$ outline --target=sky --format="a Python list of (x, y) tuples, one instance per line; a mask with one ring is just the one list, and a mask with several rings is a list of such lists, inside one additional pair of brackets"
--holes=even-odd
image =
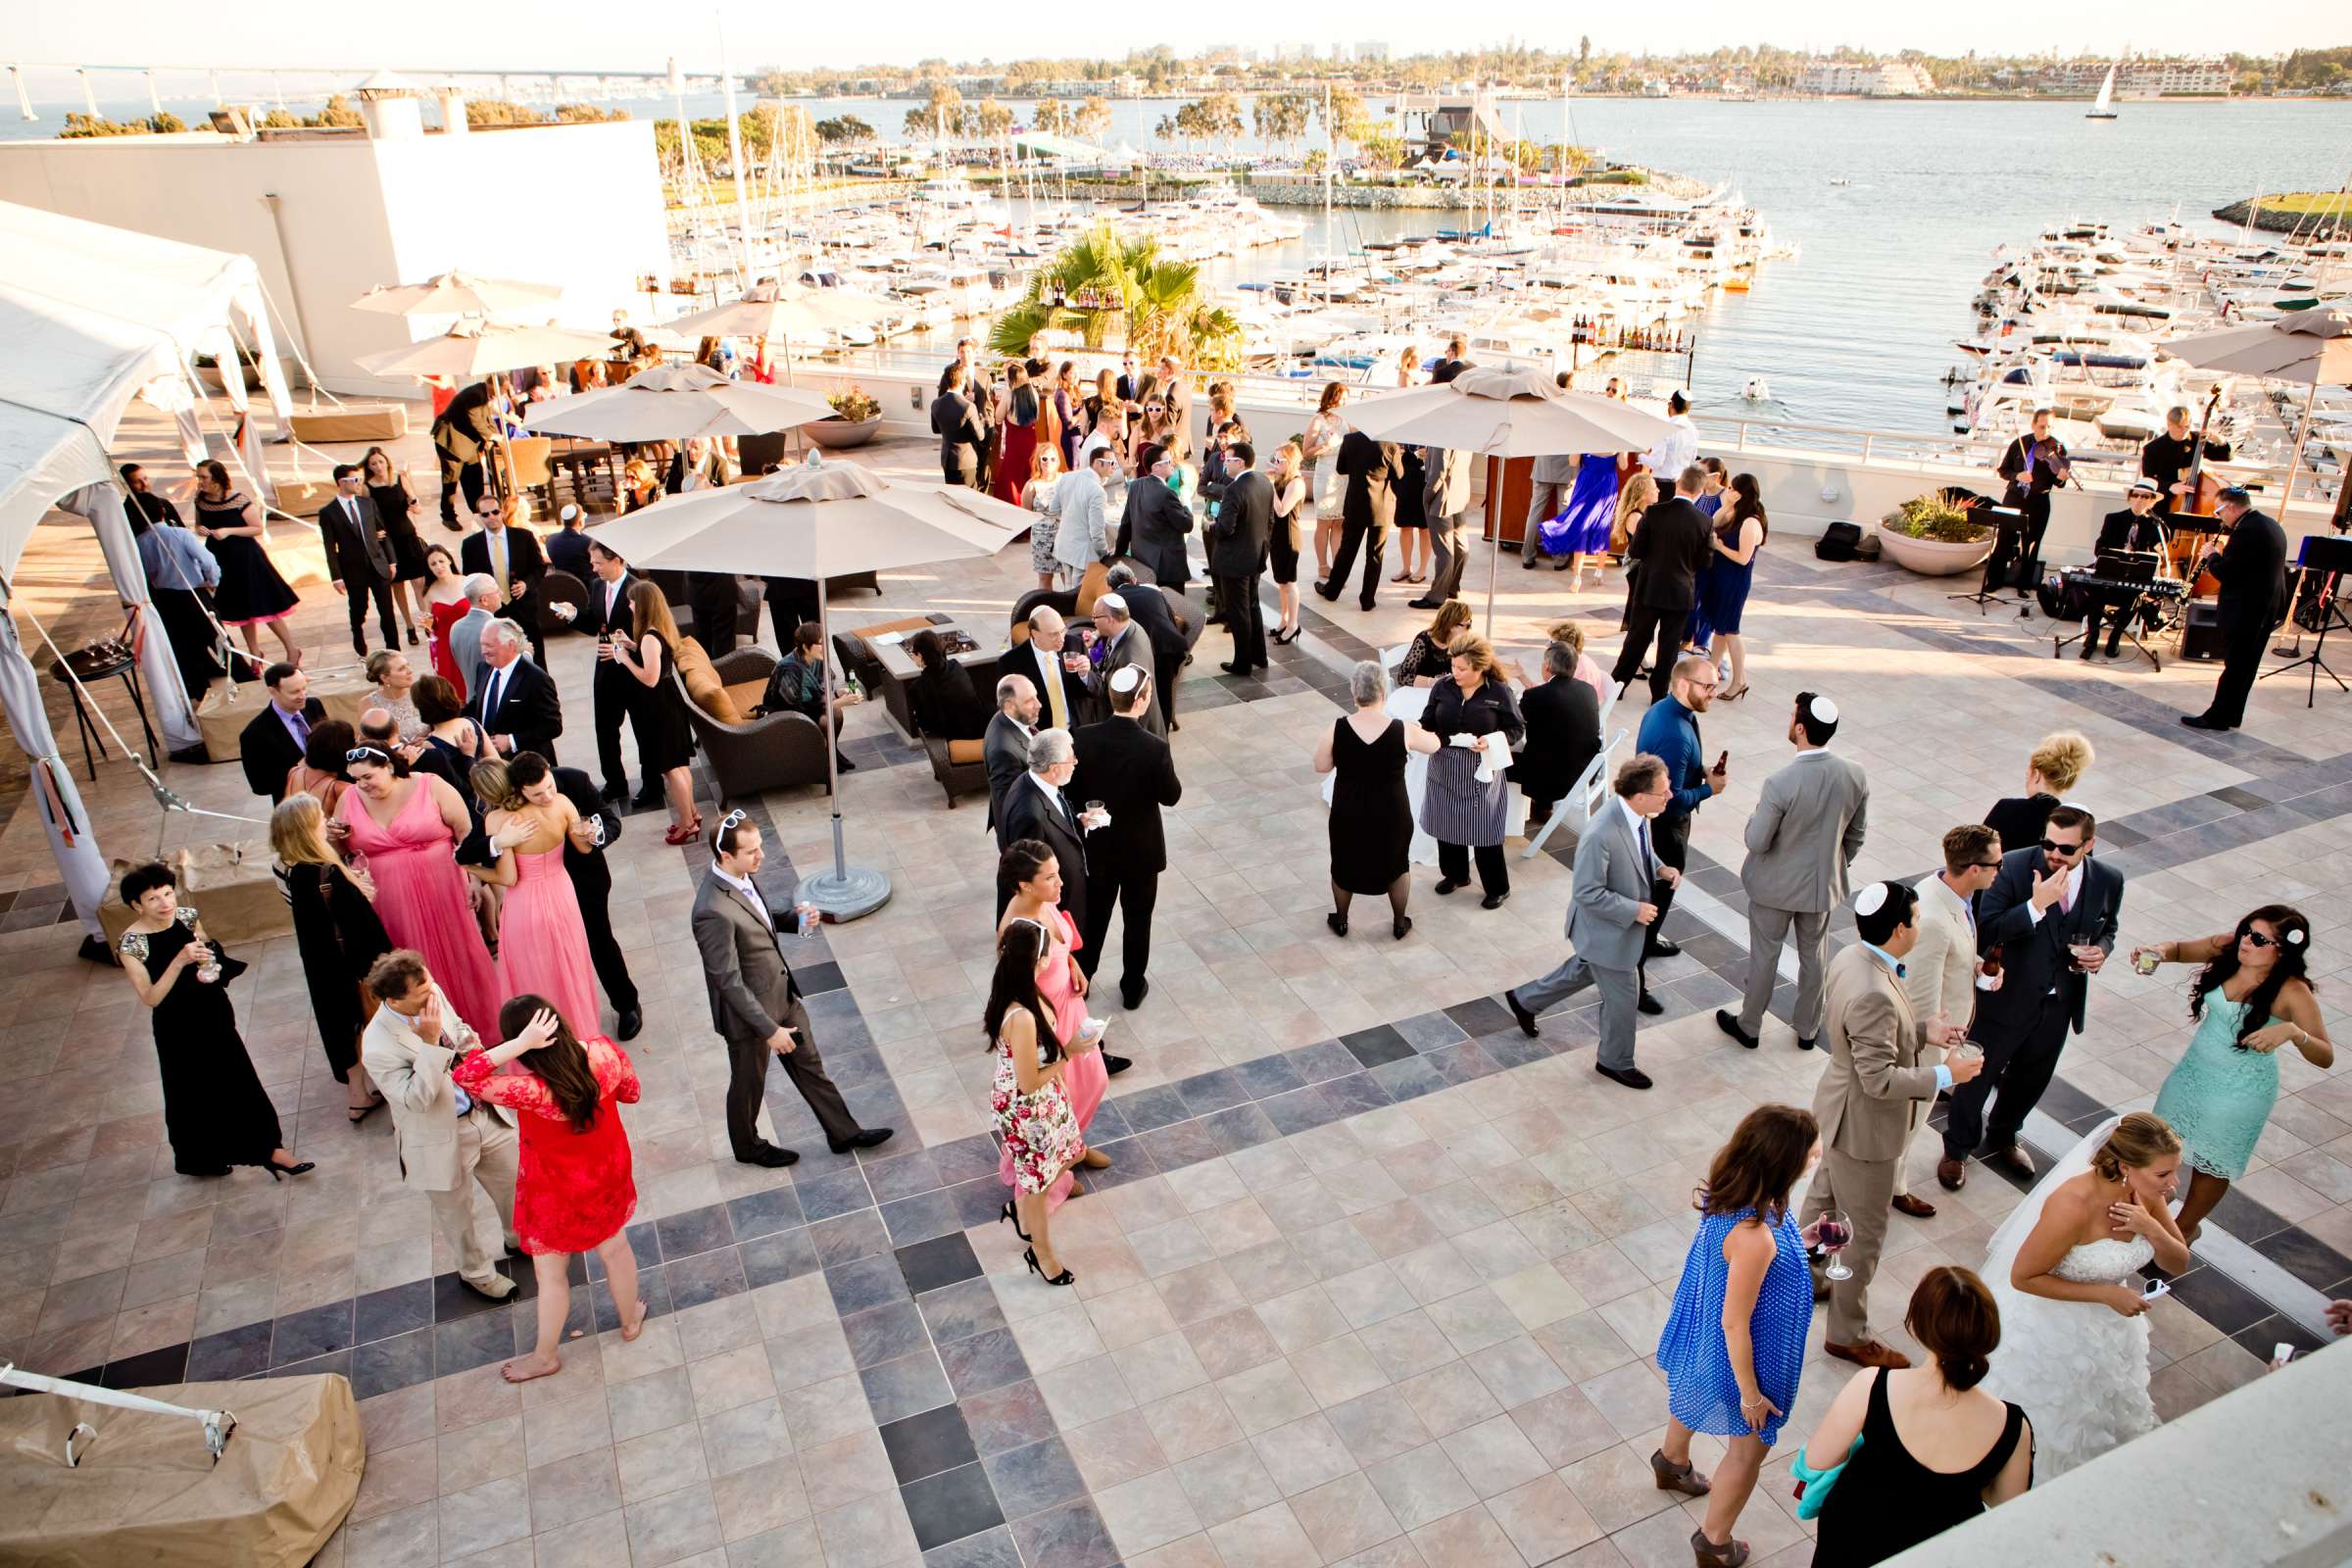
[[(1459, 11), (1421, 0), (1350, 0), (1345, 8), (1238, 8), (1230, 36), (1212, 40), (1198, 9), (1128, 6), (1066, 8), (975, 4), (970, 0), (890, 0), (888, 26), (875, 28), (871, 7), (765, 0), (648, 7), (639, 0), (529, 0), (465, 8), (463, 24), (451, 25), (437, 13), (393, 6), (360, 26), (346, 24), (348, 13), (305, 0), (247, 0), (225, 7), (191, 6), (184, 0), (100, 0), (99, 4), (12, 6), (4, 64), (368, 70), (657, 70), (672, 52), (689, 71), (715, 69), (723, 22), (730, 64), (740, 72), (776, 64), (795, 69), (1066, 55), (1117, 56), (1132, 47), (1222, 41), (1268, 51), (1276, 44), (1383, 40), (1397, 54), (1502, 42), (1515, 35), (1534, 45), (1568, 51), (1587, 32), (1597, 50), (1642, 53), (1763, 41), (1800, 50), (1850, 44), (1883, 51), (2115, 53), (2280, 52), (2292, 47), (2352, 44), (2352, 9), (2339, 0), (2279, 0), (2239, 12), (2200, 0), (2079, 0), (2060, 8), (1899, 7), (1877, 0), (1677, 0), (1672, 6), (1593, 8), (1493, 6), (1491, 26), (1461, 25)], [(81, 95), (72, 73), (47, 68), (28, 72), (33, 96), (48, 102)], [(100, 97), (144, 96), (134, 77), (101, 78)], [(1308, 14), (1348, 19), (1322, 34), (1303, 30)], [(1246, 31), (1239, 17), (1280, 17), (1264, 31)], [(668, 37), (649, 37), (650, 18), (675, 24)]]

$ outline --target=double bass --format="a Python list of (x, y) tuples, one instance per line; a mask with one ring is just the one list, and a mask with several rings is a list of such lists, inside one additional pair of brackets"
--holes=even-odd
[[(2183, 523), (2184, 518), (2214, 518), (2222, 485), (2217, 478), (2203, 474), (2208, 428), (2224, 389), (2218, 384), (2211, 390), (2191, 444), (2191, 462), (2185, 478), (2174, 485), (2173, 524), (2168, 548), (2174, 572), (2186, 580), (2193, 566), (2199, 568), (2214, 541), (2216, 528)], [(2199, 569), (2189, 586), (2191, 599), (2209, 599), (2219, 594), (2220, 580), (2210, 572)]]

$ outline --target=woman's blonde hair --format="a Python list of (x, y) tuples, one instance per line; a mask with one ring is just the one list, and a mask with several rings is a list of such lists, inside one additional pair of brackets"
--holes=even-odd
[(2030, 756), (2030, 765), (2060, 795), (2073, 789), (2095, 760), (2095, 753), (2089, 741), (2080, 733), (2061, 731), (2045, 736)]
[(473, 764), (468, 774), (468, 782), (476, 795), (488, 809), (514, 810), (526, 804), (519, 791), (512, 782), (507, 761), (497, 758), (485, 758)]
[(1629, 539), (1635, 517), (1658, 500), (1658, 485), (1654, 478), (1645, 473), (1630, 477), (1621, 490), (1612, 521), (1610, 539), (1611, 553), (1622, 553)]
[(1453, 640), (1448, 647), (1448, 658), (1466, 660), (1483, 676), (1494, 671), (1495, 664), (1492, 644), (1485, 638), (1472, 633), (1464, 633)]
[(365, 666), (365, 671), (369, 681), (380, 686), (394, 662), (405, 657), (399, 650), (387, 648), (376, 652), (368, 657)]
[(2093, 1156), (2092, 1166), (2104, 1180), (2119, 1181), (2125, 1167), (2145, 1168), (2165, 1156), (2181, 1152), (2182, 1141), (2166, 1120), (2149, 1111), (2136, 1111), (2126, 1114)]
[(270, 823), (270, 843), (276, 857), (283, 864), (341, 864), (326, 837), (324, 808), (318, 798), (307, 793), (290, 796), (272, 810)]
[(1580, 656), (1585, 652), (1585, 634), (1580, 622), (1572, 619), (1563, 619), (1552, 623), (1545, 628), (1546, 641), (1563, 643)]
[(1467, 627), (1472, 619), (1470, 608), (1464, 600), (1448, 599), (1441, 604), (1434, 616), (1429, 631), (1432, 641), (1440, 647), (1450, 647), (1453, 634), (1457, 629)]

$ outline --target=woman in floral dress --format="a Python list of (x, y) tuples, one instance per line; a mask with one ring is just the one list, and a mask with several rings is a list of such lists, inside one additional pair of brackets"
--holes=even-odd
[[(1058, 906), (1063, 885), (1056, 857), (1050, 847), (1038, 840), (1020, 840), (1007, 847), (1001, 858), (1000, 881), (1012, 891), (998, 929), (1000, 940), (1012, 921), (1026, 918), (1047, 928), (1050, 946), (1038, 981), (1039, 996), (1053, 1013), (1054, 1033), (1066, 1054), (1063, 1088), (1083, 1136), (1107, 1093), (1107, 1071), (1100, 1051), (1100, 1029), (1091, 1029), (1086, 999), (1089, 981), (1073, 956), (1084, 940), (1071, 916)], [(1048, 1209), (1055, 1209), (1070, 1196), (1076, 1183), (1067, 1170), (1046, 1195)], [(1110, 1157), (1081, 1143), (1075, 1164), (1090, 1169), (1108, 1168)], [(1001, 1163), (1001, 1176), (1008, 1188), (1018, 1184), (1008, 1155)]]
[(1083, 1151), (1082, 1136), (1063, 1084), (1067, 1062), (1040, 985), (1054, 951), (1048, 928), (1034, 920), (1016, 919), (1005, 926), (998, 942), (998, 959), (983, 1025), (997, 1058), (991, 1108), (1014, 1173), (1016, 1197), (1010, 1207), (1018, 1234), (1032, 1244), (1025, 1253), (1026, 1265), (1051, 1285), (1071, 1286), (1076, 1276), (1060, 1265), (1050, 1241), (1047, 1194)]

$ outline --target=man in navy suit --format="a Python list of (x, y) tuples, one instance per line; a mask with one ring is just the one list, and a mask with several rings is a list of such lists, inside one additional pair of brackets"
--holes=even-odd
[(400, 646), (391, 586), (396, 570), (388, 536), (363, 484), (360, 468), (345, 463), (334, 467), (335, 494), (317, 514), (325, 564), (334, 592), (347, 598), (355, 652), (364, 659), (368, 653), (364, 633), (368, 604), (372, 598), (386, 647)]
[(553, 763), (556, 760), (555, 740), (563, 730), (560, 698), (552, 678), (522, 655), (523, 633), (513, 620), (501, 617), (488, 624), (481, 639), (482, 659), (469, 685), (468, 712), (489, 733), (499, 753), (508, 757), (523, 751), (536, 752)]

